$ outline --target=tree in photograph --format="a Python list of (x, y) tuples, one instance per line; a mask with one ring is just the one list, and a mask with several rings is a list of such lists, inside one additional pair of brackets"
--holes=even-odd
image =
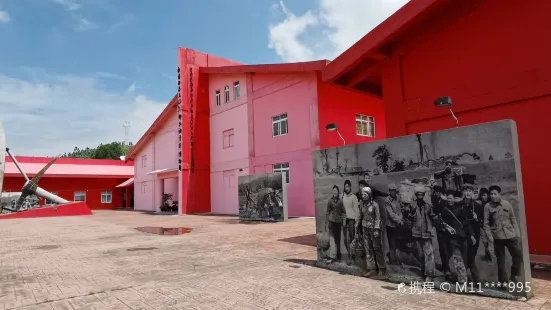
[(389, 171), (389, 161), (392, 156), (385, 143), (376, 148), (372, 155), (372, 157), (376, 159), (376, 165), (385, 173)]
[(424, 162), (424, 149), (421, 138), (421, 134), (416, 134), (416, 136), (419, 148), (419, 153), (420, 157), (419, 164), (425, 163)]
[(405, 160), (403, 159), (398, 158), (394, 160), (392, 169), (390, 170), (393, 172), (397, 172), (406, 170), (405, 169)]
[(505, 158), (508, 159), (513, 157), (513, 154), (509, 153), (511, 152), (506, 152), (505, 154)]

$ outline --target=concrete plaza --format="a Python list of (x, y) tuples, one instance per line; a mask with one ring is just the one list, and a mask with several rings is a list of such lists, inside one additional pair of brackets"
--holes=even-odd
[[(522, 302), (438, 292), (416, 295), (398, 293), (396, 284), (341, 274), (312, 266), (316, 258), (314, 219), (292, 219), (284, 223), (240, 224), (235, 217), (215, 216), (179, 216), (156, 215), (125, 211), (98, 211), (92, 216), (11, 220), (0, 220), (0, 309), (443, 309), (551, 309), (551, 283), (543, 278), (547, 272), (535, 273), (532, 285), (536, 297), (527, 302)], [(141, 226), (172, 227), (191, 227), (191, 233), (180, 235), (158, 235), (141, 232), (134, 229)]]

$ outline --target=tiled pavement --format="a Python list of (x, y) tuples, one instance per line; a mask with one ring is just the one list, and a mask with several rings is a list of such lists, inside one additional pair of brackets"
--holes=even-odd
[[(198, 216), (164, 216), (121, 211), (98, 211), (93, 216), (11, 220), (0, 220), (0, 309), (282, 309), (492, 309), (551, 309), (551, 286), (547, 280), (533, 279), (533, 286), (536, 297), (527, 302), (522, 302), (438, 292), (421, 295), (399, 294), (395, 284), (345, 275), (311, 266), (316, 255), (313, 219), (292, 219), (286, 223), (268, 224), (240, 224), (232, 217)], [(139, 226), (188, 227), (193, 229), (190, 234), (175, 236), (146, 234), (135, 230)]]

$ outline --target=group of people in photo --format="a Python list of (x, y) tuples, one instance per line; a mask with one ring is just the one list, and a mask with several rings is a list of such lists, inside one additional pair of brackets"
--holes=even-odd
[[(341, 191), (339, 185), (333, 185), (332, 195), (327, 204), (325, 225), (332, 240), (329, 263), (342, 260), (341, 237), (347, 252), (346, 265), (359, 264), (367, 270), (364, 277), (387, 278), (387, 263), (404, 269), (404, 257), (412, 255), (417, 262), (426, 281), (433, 282), (436, 275), (435, 253), (433, 243), (433, 236), (437, 241), (441, 265), (437, 268), (447, 280), (454, 280), (462, 283), (483, 281), (476, 258), (481, 247), (481, 260), (487, 262), (489, 266), (497, 266), (498, 281), (503, 283), (520, 281), (522, 262), (521, 234), (512, 204), (501, 197), (502, 188), (495, 184), (487, 188), (480, 188), (476, 195), (474, 184), (462, 181), (461, 176), (451, 166), (451, 162), (446, 162), (446, 168), (442, 171), (434, 174), (435, 178), (432, 182), (410, 184), (413, 188), (412, 195), (402, 195), (394, 182), (390, 184), (385, 192), (376, 189), (370, 185), (370, 174), (366, 173), (359, 183), (359, 191), (353, 194), (351, 180), (345, 180)], [(507, 271), (506, 250), (512, 258), (511, 269)], [(383, 235), (385, 231), (388, 242), (388, 253), (383, 245)], [(383, 196), (384, 206), (380, 207), (375, 198)], [(450, 261), (454, 271), (450, 267)]]

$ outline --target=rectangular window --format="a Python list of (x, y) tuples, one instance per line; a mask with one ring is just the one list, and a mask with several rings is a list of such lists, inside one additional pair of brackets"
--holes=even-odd
[(285, 135), (288, 133), (288, 124), (287, 113), (285, 113), (274, 117), (272, 117), (273, 137)]
[(86, 199), (86, 192), (82, 191), (76, 191), (78, 192), (74, 192), (74, 201), (85, 201)]
[(233, 179), (234, 175), (234, 171), (232, 170), (226, 170), (228, 171), (223, 171), (223, 183), (224, 188), (230, 188), (234, 187), (234, 181)]
[(101, 194), (101, 203), (112, 203), (112, 192), (110, 191), (102, 191)]
[[(46, 206), (47, 205), (52, 205), (56, 204), (54, 202), (47, 199), (45, 201)], [(57, 196), (59, 194), (56, 192), (52, 192), (50, 193)]]
[(216, 90), (215, 95), (216, 106), (220, 106), (221, 104), (221, 97), (220, 90)]
[(286, 183), (289, 184), (290, 182), (290, 174), (289, 163), (282, 163), (280, 164), (274, 164), (273, 167), (273, 171), (274, 173), (279, 172), (281, 172), (285, 174)]
[(224, 149), (229, 148), (234, 146), (234, 130), (232, 129), (230, 129), (223, 132), (223, 147)]
[(374, 137), (375, 137), (375, 126), (374, 117), (358, 114), (356, 114), (356, 129), (357, 135), (363, 136)]
[(239, 81), (235, 81), (233, 85), (234, 95), (234, 99), (238, 99), (240, 96), (240, 86)]
[(225, 86), (224, 90), (225, 96), (225, 103), (228, 103), (230, 100), (230, 90), (229, 86)]
[(144, 182), (142, 182), (141, 186), (141, 190), (142, 194), (146, 194), (146, 185), (148, 185)]
[(143, 155), (141, 158), (141, 162), (142, 168), (145, 168), (147, 163), (147, 155)]

